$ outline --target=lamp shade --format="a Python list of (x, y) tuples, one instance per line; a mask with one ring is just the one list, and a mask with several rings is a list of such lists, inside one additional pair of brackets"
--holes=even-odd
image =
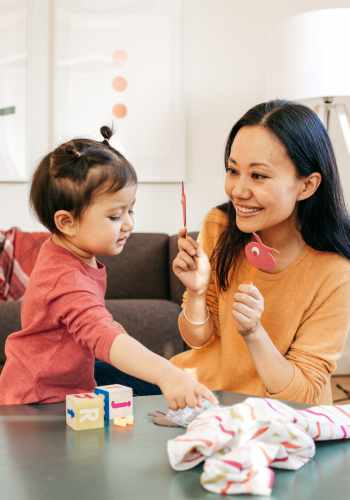
[(339, 8), (313, 11), (308, 12), (291, 17), (279, 25), (272, 31), (269, 51), (272, 63), (266, 76), (266, 90), (268, 98), (285, 98), (293, 100), (324, 97), (329, 96), (350, 96), (350, 9)]

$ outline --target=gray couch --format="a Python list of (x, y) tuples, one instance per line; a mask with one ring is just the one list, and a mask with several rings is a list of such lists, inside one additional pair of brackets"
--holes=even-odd
[[(177, 236), (170, 237), (166, 234), (152, 233), (133, 233), (129, 239), (123, 253), (116, 257), (105, 257), (100, 259), (107, 267), (108, 282), (106, 296), (106, 305), (115, 319), (123, 325), (127, 332), (153, 351), (168, 358), (184, 349), (184, 344), (178, 333), (177, 322), (183, 291), (183, 287), (171, 271), (171, 264), (177, 252)], [(0, 369), (5, 360), (4, 347), (6, 336), (20, 328), (20, 302), (1, 302), (0, 307)]]

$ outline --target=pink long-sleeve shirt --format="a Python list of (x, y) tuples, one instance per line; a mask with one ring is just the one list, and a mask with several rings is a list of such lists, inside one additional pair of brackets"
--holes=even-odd
[(95, 388), (94, 371), (94, 357), (109, 362), (110, 347), (117, 335), (124, 332), (123, 328), (115, 322), (105, 306), (104, 297), (106, 286), (106, 271), (103, 265), (99, 264), (97, 269), (85, 264), (64, 248), (55, 245), (50, 238), (42, 246), (23, 299), (21, 314), (22, 329), (8, 336), (5, 347), (6, 361), (0, 376), (0, 404), (49, 403), (64, 401), (66, 394), (90, 391)]

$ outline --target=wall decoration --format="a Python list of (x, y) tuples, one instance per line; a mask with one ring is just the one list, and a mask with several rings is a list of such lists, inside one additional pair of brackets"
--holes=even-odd
[(178, 182), (185, 178), (185, 131), (182, 80), (182, 0), (105, 0), (98, 2), (94, 0), (55, 0), (54, 5), (53, 138), (55, 146), (71, 137), (85, 136), (99, 139), (99, 127), (114, 124), (116, 134), (111, 141), (134, 165), (142, 182)]

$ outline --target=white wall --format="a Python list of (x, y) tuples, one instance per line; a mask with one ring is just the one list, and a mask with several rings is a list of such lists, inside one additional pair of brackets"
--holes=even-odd
[[(350, 1), (320, 0), (269, 0), (262, 2), (254, 0), (184, 0), (184, 83), (185, 87), (187, 134), (187, 181), (188, 217), (190, 229), (198, 229), (205, 213), (212, 206), (224, 200), (223, 187), (223, 151), (226, 137), (233, 123), (251, 106), (264, 99), (263, 68), (268, 54), (264, 53), (264, 41), (271, 27), (283, 17), (311, 9), (335, 7), (350, 7)], [(136, 212), (136, 231), (176, 232), (181, 220), (179, 184), (141, 184), (139, 190)], [(39, 225), (30, 214), (27, 201), (28, 193), (28, 184), (0, 184), (1, 211), (0, 216), (0, 228), (16, 225), (26, 230), (39, 229)], [(336, 147), (348, 200), (350, 200), (350, 175), (347, 168), (349, 158), (341, 141), (336, 137)]]

